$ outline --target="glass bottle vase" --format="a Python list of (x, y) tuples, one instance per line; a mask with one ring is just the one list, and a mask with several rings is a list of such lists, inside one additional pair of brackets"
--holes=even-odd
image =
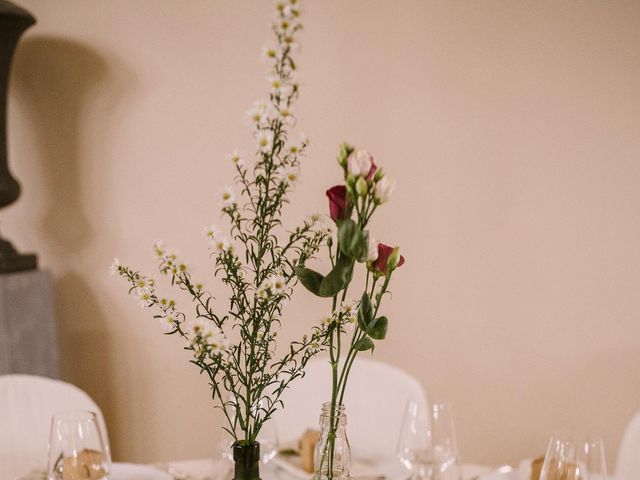
[(260, 444), (256, 442), (248, 444), (243, 441), (236, 441), (232, 446), (234, 466), (234, 473), (233, 480), (260, 480), (259, 468), (260, 456)]
[(314, 454), (314, 475), (312, 480), (353, 480), (350, 474), (351, 460), (351, 453), (346, 431), (347, 421), (344, 405), (336, 405), (334, 410), (331, 403), (323, 403), (320, 418), (320, 433)]

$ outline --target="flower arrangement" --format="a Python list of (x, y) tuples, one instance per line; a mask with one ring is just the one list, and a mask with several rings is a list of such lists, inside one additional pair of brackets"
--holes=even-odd
[[(323, 322), (327, 329), (328, 346), (332, 376), (332, 387), (330, 405), (330, 427), (325, 445), (321, 445), (316, 451), (321, 457), (316, 463), (316, 479), (340, 477), (344, 466), (334, 467), (334, 448), (339, 419), (337, 412), (342, 408), (350, 371), (357, 354), (363, 351), (374, 350), (376, 341), (382, 340), (386, 337), (389, 321), (387, 317), (378, 313), (394, 272), (405, 260), (397, 247), (393, 248), (373, 239), (367, 229), (370, 221), (377, 208), (389, 200), (396, 184), (376, 165), (372, 156), (365, 150), (358, 150), (347, 144), (342, 144), (337, 160), (343, 171), (344, 183), (330, 188), (326, 193), (329, 200), (330, 216), (337, 226), (336, 241), (331, 237), (326, 238), (332, 270), (325, 276), (304, 266), (295, 267), (295, 271), (304, 286), (311, 292), (320, 297), (331, 298), (331, 313)], [(347, 293), (351, 285), (355, 264), (363, 264), (366, 269), (366, 280), (358, 302), (347, 302)], [(343, 338), (348, 335), (350, 330), (351, 338), (347, 344)]]
[[(337, 227), (336, 231), (318, 215), (313, 215), (292, 231), (286, 231), (282, 224), (283, 210), (298, 179), (300, 163), (309, 141), (291, 142), (289, 136), (296, 122), (292, 110), (300, 90), (296, 77), (297, 66), (293, 59), (297, 35), (302, 28), (298, 0), (276, 2), (276, 14), (272, 26), (276, 42), (262, 51), (269, 66), (269, 100), (256, 102), (248, 112), (252, 125), (256, 159), (250, 166), (236, 150), (228, 156), (235, 171), (235, 187), (226, 187), (221, 194), (221, 213), (229, 225), (227, 237), (217, 226), (204, 228), (213, 261), (214, 273), (230, 290), (229, 303), (222, 305), (201, 282), (194, 280), (192, 272), (177, 254), (158, 241), (153, 248), (160, 274), (191, 300), (193, 311), (189, 314), (179, 307), (174, 299), (161, 295), (153, 278), (115, 260), (111, 269), (129, 283), (129, 292), (144, 309), (152, 309), (164, 332), (181, 338), (192, 355), (191, 362), (208, 377), (215, 405), (223, 411), (226, 422), (223, 428), (234, 438), (235, 479), (257, 480), (258, 434), (282, 404), (281, 396), (290, 383), (303, 375), (305, 366), (312, 356), (325, 349), (329, 351), (332, 374), (331, 410), (333, 434), (337, 425), (335, 412), (343, 403), (350, 371), (357, 353), (374, 349), (375, 342), (385, 339), (389, 321), (379, 311), (394, 271), (405, 262), (398, 249), (375, 241), (369, 234), (368, 226), (375, 211), (390, 199), (396, 184), (376, 164), (368, 152), (343, 143), (337, 156), (345, 182), (327, 190), (330, 218)], [(331, 298), (331, 313), (308, 334), (290, 344), (283, 355), (276, 356), (276, 342), (285, 304), (290, 298), (297, 281), (318, 297)], [(366, 280), (356, 302), (347, 302), (347, 296), (357, 264), (366, 268)], [(326, 245), (332, 270), (326, 276), (305, 266)], [(333, 478), (333, 444), (330, 440), (321, 459), (328, 468), (328, 477)]]
[[(301, 29), (299, 5), (296, 0), (277, 2), (272, 28), (276, 44), (263, 48), (263, 55), (269, 66), (269, 100), (256, 102), (249, 112), (255, 142), (256, 160), (250, 166), (236, 150), (228, 157), (235, 170), (236, 189), (227, 186), (221, 194), (221, 212), (230, 225), (228, 237), (216, 226), (206, 228), (215, 274), (230, 290), (229, 304), (220, 304), (201, 282), (194, 280), (191, 271), (177, 254), (160, 243), (153, 245), (159, 272), (170, 280), (170, 284), (190, 296), (194, 307), (192, 314), (187, 313), (172, 299), (162, 296), (154, 279), (115, 260), (111, 269), (129, 282), (129, 295), (136, 297), (142, 308), (152, 308), (165, 333), (181, 337), (193, 355), (191, 362), (208, 376), (214, 402), (223, 411), (226, 421), (224, 428), (240, 446), (255, 446), (262, 427), (282, 404), (280, 397), (293, 380), (301, 376), (308, 360), (325, 347), (327, 328), (317, 327), (297, 341), (293, 341), (282, 356), (275, 355), (277, 334), (283, 318), (283, 307), (292, 294), (297, 279), (295, 272), (316, 254), (328, 235), (328, 228), (319, 215), (313, 215), (292, 231), (286, 232), (282, 224), (283, 209), (298, 177), (299, 166), (308, 144), (306, 138), (297, 143), (289, 140), (290, 129), (294, 126), (293, 106), (299, 94), (293, 53), (296, 48), (296, 37)], [(236, 477), (253, 478), (257, 473), (239, 472), (236, 462)]]

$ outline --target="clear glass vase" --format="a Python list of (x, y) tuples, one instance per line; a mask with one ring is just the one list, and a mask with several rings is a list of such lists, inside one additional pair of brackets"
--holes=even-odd
[(351, 453), (346, 431), (347, 419), (345, 412), (344, 405), (338, 405), (333, 409), (331, 403), (323, 403), (320, 419), (320, 435), (314, 452), (314, 473), (313, 480), (351, 480), (350, 470), (351, 464)]

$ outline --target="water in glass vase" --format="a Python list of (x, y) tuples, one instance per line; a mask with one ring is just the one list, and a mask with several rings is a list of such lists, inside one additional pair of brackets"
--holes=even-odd
[(314, 453), (314, 472), (313, 480), (351, 480), (350, 470), (351, 464), (351, 453), (346, 431), (347, 419), (345, 413), (344, 405), (336, 405), (334, 410), (331, 403), (323, 403), (320, 419), (320, 434)]

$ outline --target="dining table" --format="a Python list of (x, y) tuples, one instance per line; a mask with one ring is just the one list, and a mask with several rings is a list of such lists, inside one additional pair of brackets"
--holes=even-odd
[[(203, 459), (184, 460), (158, 464), (158, 467), (170, 475), (175, 480), (225, 480), (231, 478), (232, 462), (223, 458), (207, 458)], [(282, 462), (272, 461), (261, 466), (261, 480), (301, 480), (301, 476), (295, 474), (283, 467)], [(489, 466), (470, 464), (463, 464), (462, 469), (462, 480), (473, 480), (496, 469)], [(400, 473), (396, 479), (383, 475), (377, 476), (355, 477), (355, 480), (398, 480), (406, 478)], [(308, 479), (313, 475), (309, 474)]]

